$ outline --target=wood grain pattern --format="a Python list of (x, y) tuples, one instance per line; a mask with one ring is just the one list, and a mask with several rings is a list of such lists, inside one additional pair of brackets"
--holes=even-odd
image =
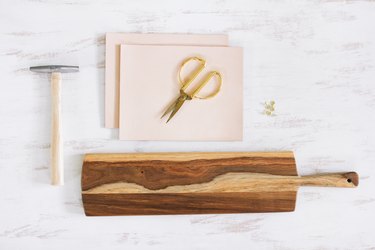
[(90, 154), (85, 157), (83, 165), (82, 180), (82, 190), (86, 190), (104, 184), (118, 182), (122, 181), (135, 183), (143, 186), (149, 189), (159, 189), (175, 185), (187, 185), (199, 182), (205, 182), (210, 181), (217, 176), (229, 172), (246, 172), (267, 173), (281, 175), (297, 175), (296, 167), (294, 157), (292, 152), (279, 152), (273, 155), (269, 153), (233, 153), (228, 152), (224, 153), (176, 153), (170, 154), (166, 153), (154, 154)]
[(149, 160), (147, 161), (156, 160), (162, 161), (164, 160), (179, 161), (183, 161), (185, 162), (191, 160), (203, 159), (207, 160), (212, 159), (226, 159), (235, 157), (237, 158), (248, 157), (252, 157), (267, 158), (271, 157), (279, 159), (294, 159), (294, 154), (290, 151), (281, 151), (277, 152), (203, 152), (186, 152), (170, 153), (166, 152), (154, 153), (118, 153), (112, 154), (108, 153), (104, 154), (85, 154), (85, 162), (97, 162), (104, 161), (108, 162), (110, 158), (112, 162), (137, 161), (142, 161)]
[(82, 199), (87, 216), (135, 215), (155, 215), (178, 214), (204, 214), (237, 213), (266, 212), (285, 212), (294, 211), (295, 203), (296, 191), (288, 192), (271, 192), (265, 193), (243, 192), (239, 195), (236, 193), (200, 193), (190, 194), (188, 193), (174, 194), (169, 193), (156, 195), (150, 194), (83, 194)]
[(358, 185), (358, 177), (356, 173), (335, 173), (301, 177), (297, 175), (294, 157), (292, 152), (245, 153), (226, 152), (228, 153), (189, 153), (115, 154), (87, 155), (84, 161), (82, 173), (82, 197), (86, 215), (121, 215), (160, 214), (203, 213), (227, 213), (293, 211), (295, 206), (296, 194), (299, 186), (304, 185), (343, 187), (354, 187)]
[(199, 182), (195, 184), (170, 186), (159, 189), (150, 189), (138, 184), (126, 182), (118, 182), (105, 184), (83, 191), (84, 194), (107, 194), (130, 193), (151, 193), (155, 194), (166, 193), (208, 193), (239, 192), (271, 192), (275, 190), (282, 191), (296, 191), (298, 187), (303, 185), (308, 186), (344, 187), (353, 187), (358, 185), (358, 175), (353, 172), (349, 173), (325, 174), (310, 176), (283, 176), (271, 174), (247, 173), (237, 173), (229, 172), (224, 174), (219, 175), (210, 181), (201, 183)]

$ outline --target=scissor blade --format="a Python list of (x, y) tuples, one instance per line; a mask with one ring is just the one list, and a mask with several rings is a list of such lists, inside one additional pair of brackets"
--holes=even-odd
[(187, 96), (185, 95), (181, 96), (180, 96), (175, 106), (166, 123), (167, 123), (171, 120), (181, 107), (187, 98)]
[(167, 109), (161, 117), (161, 119), (173, 110), (180, 99), (180, 95)]

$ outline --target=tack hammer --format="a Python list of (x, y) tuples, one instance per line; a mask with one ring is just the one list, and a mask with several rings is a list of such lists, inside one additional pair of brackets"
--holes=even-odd
[(51, 73), (51, 87), (52, 119), (51, 128), (52, 132), (51, 147), (51, 171), (52, 185), (63, 185), (64, 183), (63, 153), (63, 144), (61, 116), (61, 73), (71, 73), (80, 71), (78, 66), (51, 65), (42, 66), (30, 67), (30, 71), (41, 73)]

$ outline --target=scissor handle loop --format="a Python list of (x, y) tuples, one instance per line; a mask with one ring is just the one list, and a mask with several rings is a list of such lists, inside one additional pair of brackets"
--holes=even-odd
[[(206, 66), (206, 62), (203, 58), (197, 57), (190, 57), (183, 61), (178, 73), (178, 79), (181, 85), (183, 86), (181, 88), (184, 92), (189, 86), (196, 78), (202, 71), (205, 67)], [(195, 70), (189, 77), (189, 78), (184, 81), (182, 78), (181, 73), (182, 71), (189, 62), (191, 62), (192, 61), (196, 61), (200, 64), (199, 65)]]
[[(210, 71), (200, 85), (196, 88), (190, 96), (191, 98), (206, 99), (212, 98), (214, 97), (220, 92), (222, 84), (222, 77), (220, 73), (216, 71)], [(215, 91), (212, 93), (206, 96), (199, 96), (198, 94), (201, 90), (201, 89), (205, 87), (210, 80), (215, 77), (217, 77), (218, 81), (218, 85)]]
[[(199, 57), (190, 57), (183, 61), (183, 62), (178, 72), (178, 79), (181, 85), (181, 90), (185, 92), (187, 91), (185, 91), (190, 85), (204, 69), (206, 66), (206, 62), (203, 58)], [(220, 91), (221, 90), (222, 82), (222, 77), (220, 73), (216, 71), (212, 71), (208, 73), (206, 77), (193, 92), (192, 94), (188, 94), (189, 98), (207, 99), (215, 97)], [(199, 96), (198, 94), (201, 90), (201, 89), (207, 85), (207, 84), (213, 77), (217, 77), (219, 84), (217, 88), (212, 94), (205, 96)], [(182, 71), (185, 67), (190, 61), (196, 61), (200, 64), (186, 80), (183, 80), (181, 74)]]

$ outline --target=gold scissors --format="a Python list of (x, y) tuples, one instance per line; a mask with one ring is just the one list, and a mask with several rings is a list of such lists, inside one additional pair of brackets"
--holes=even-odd
[[(222, 78), (221, 74), (217, 71), (212, 71), (207, 74), (203, 80), (199, 83), (195, 89), (188, 93), (186, 90), (190, 85), (204, 69), (206, 66), (206, 62), (203, 58), (197, 57), (191, 57), (183, 61), (178, 73), (178, 80), (181, 85), (180, 94), (176, 101), (169, 106), (161, 118), (165, 117), (169, 113), (171, 113), (167, 121), (167, 124), (182, 106), (186, 100), (191, 100), (196, 98), (201, 99), (207, 99), (215, 97), (220, 91), (222, 83)], [(207, 84), (213, 77), (216, 77), (218, 82), (218, 86), (214, 92), (206, 96), (199, 96), (198, 94)], [(184, 80), (181, 75), (182, 70), (186, 67), (187, 64), (194, 61), (198, 63), (198, 67)]]

